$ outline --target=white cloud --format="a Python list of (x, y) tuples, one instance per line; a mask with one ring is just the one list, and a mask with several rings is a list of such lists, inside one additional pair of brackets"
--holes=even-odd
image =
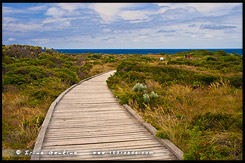
[(8, 41), (15, 41), (17, 39), (13, 38), (8, 38)]
[(124, 3), (94, 3), (89, 6), (89, 8), (93, 9), (99, 14), (102, 19), (104, 23), (110, 23), (117, 19), (118, 15), (122, 9), (132, 6), (134, 4)]
[(26, 11), (27, 10), (22, 10), (10, 7), (3, 6), (2, 9), (3, 16), (5, 14), (21, 13), (25, 13)]
[(57, 6), (59, 6), (61, 8), (70, 12), (72, 12), (81, 7), (83, 7), (83, 4), (77, 3), (58, 3)]
[(45, 19), (41, 22), (44, 24), (48, 23), (61, 22), (68, 22), (73, 19), (77, 19), (75, 18), (58, 18), (60, 17), (56, 18), (50, 17)]
[(17, 23), (19, 24), (13, 23), (11, 24), (2, 24), (3, 29), (7, 31), (15, 32), (17, 31), (26, 32), (38, 30), (42, 30), (43, 29), (41, 24), (25, 24)]
[(33, 42), (37, 42), (39, 44), (47, 44), (49, 41), (49, 39), (38, 38), (36, 39), (32, 39), (29, 41)]
[(197, 10), (205, 14), (206, 15), (221, 15), (228, 12), (226, 11), (229, 10), (227, 11), (231, 10), (235, 5), (236, 7), (237, 3), (188, 3), (185, 5), (195, 7)]
[(135, 23), (142, 22), (146, 20), (149, 20), (149, 15), (155, 14), (157, 12), (149, 11), (138, 11), (140, 10), (133, 11), (129, 10), (127, 11), (123, 11), (119, 13), (119, 16), (125, 20), (129, 20), (130, 22)]
[(46, 13), (46, 15), (54, 17), (60, 17), (65, 15), (68, 13), (64, 10), (56, 7), (52, 7), (48, 9)]
[(16, 22), (18, 19), (11, 17), (3, 17), (2, 21), (3, 19), (3, 24), (11, 22)]
[(41, 6), (37, 6), (28, 8), (28, 10), (33, 11), (46, 10), (47, 8), (47, 6), (43, 5), (39, 5)]
[[(160, 7), (162, 8), (160, 10), (163, 14), (166, 10), (170, 9), (174, 9), (179, 8), (188, 9), (188, 7), (193, 7), (198, 10), (198, 11), (204, 15), (213, 15), (217, 16), (218, 15), (222, 15), (226, 13), (228, 12), (226, 11), (231, 11), (231, 10), (233, 7), (238, 5), (238, 3), (155, 3)], [(190, 10), (192, 9), (190, 8), (189, 8)]]

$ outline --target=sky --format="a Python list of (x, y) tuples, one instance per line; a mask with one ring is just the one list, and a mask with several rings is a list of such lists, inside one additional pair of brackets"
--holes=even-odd
[(242, 3), (2, 3), (2, 43), (6, 45), (14, 44), (29, 45), (58, 49), (198, 49), (237, 48), (242, 48), (242, 33), (243, 29), (242, 20)]

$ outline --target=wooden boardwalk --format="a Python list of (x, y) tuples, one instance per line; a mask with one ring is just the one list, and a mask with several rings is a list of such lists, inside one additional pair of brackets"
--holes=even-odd
[[(32, 160), (38, 159), (43, 160), (126, 160), (178, 160), (171, 150), (160, 143), (156, 137), (152, 135), (149, 131), (120, 105), (107, 86), (106, 79), (116, 71), (110, 71), (74, 86), (68, 93), (64, 95), (56, 105), (52, 104), (54, 109), (53, 111), (48, 112), (41, 130), (33, 152), (37, 154), (32, 156)], [(40, 151), (44, 153), (39, 153)]]

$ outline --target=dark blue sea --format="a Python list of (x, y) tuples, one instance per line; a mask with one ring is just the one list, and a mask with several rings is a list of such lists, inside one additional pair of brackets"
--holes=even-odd
[(115, 54), (148, 54), (150, 53), (154, 54), (163, 52), (164, 53), (169, 54), (173, 54), (179, 52), (183, 52), (193, 50), (206, 50), (210, 51), (223, 50), (228, 53), (236, 53), (242, 55), (243, 55), (243, 50), (241, 49), (55, 49), (56, 51), (66, 53), (86, 53), (90, 52), (95, 53)]

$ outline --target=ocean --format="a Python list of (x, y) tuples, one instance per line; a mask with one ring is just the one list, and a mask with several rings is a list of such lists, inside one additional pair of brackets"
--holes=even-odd
[(151, 53), (154, 54), (163, 52), (164, 53), (169, 54), (173, 54), (179, 52), (183, 52), (193, 50), (206, 50), (210, 51), (223, 50), (228, 53), (236, 53), (240, 55), (243, 55), (243, 50), (241, 49), (55, 49), (56, 51), (66, 53), (89, 53), (87, 52), (98, 53), (115, 54), (147, 54)]

